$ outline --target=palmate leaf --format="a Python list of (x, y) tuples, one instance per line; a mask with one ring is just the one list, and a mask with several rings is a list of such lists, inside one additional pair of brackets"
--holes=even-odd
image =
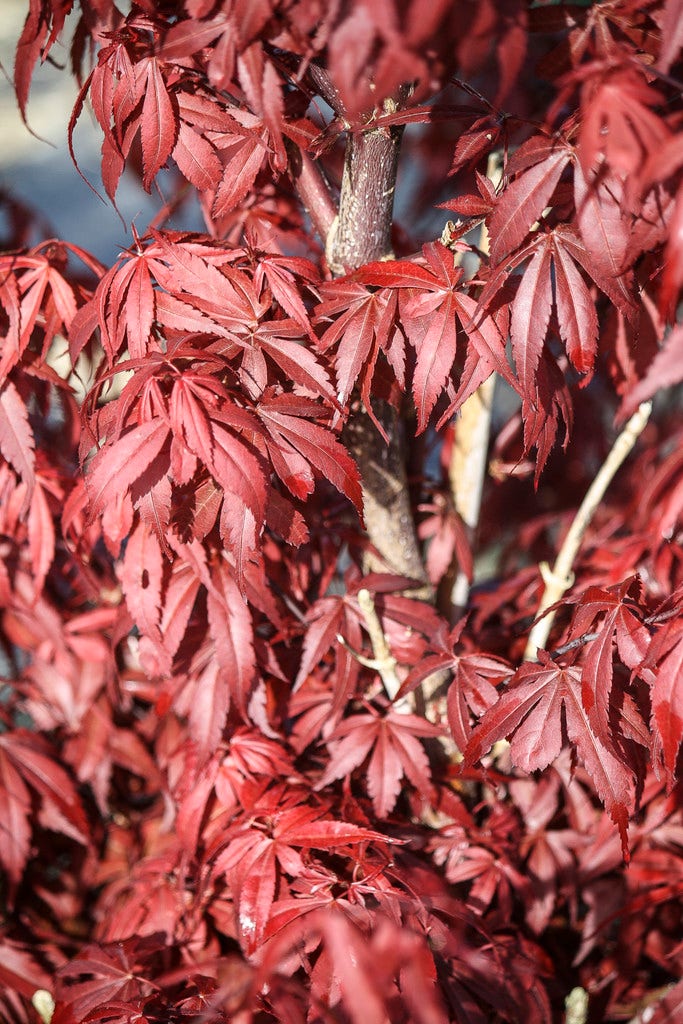
[(306, 345), (299, 322), (292, 319), (275, 319), (261, 322), (249, 339), (249, 344), (257, 344), (284, 373), (287, 380), (295, 382), (314, 394), (323, 396), (332, 404), (337, 404), (327, 373), (312, 351)]
[(33, 573), (33, 583), (36, 595), (41, 593), (49, 570), (55, 556), (55, 531), (53, 519), (46, 495), (47, 488), (41, 478), (37, 476), (28, 515), (28, 531)]
[[(171, 422), (175, 438), (181, 445), (175, 450), (182, 462), (184, 445), (208, 469), (217, 484), (218, 500), (222, 500), (220, 530), (223, 541), (234, 555), (239, 579), (243, 580), (247, 562), (257, 558), (258, 542), (265, 520), (268, 485), (265, 462), (246, 441), (243, 434), (234, 432), (216, 421), (219, 417), (229, 425), (245, 426), (251, 431), (259, 422), (237, 407), (231, 408), (226, 394), (212, 379), (188, 373), (174, 383), (170, 408)], [(224, 400), (223, 409), (217, 414), (217, 396)], [(183, 483), (193, 476), (195, 459), (191, 459), (191, 469)]]
[(599, 287), (601, 279), (610, 283), (613, 301), (626, 311), (631, 312), (633, 307), (633, 287), (632, 276), (625, 264), (628, 245), (630, 240), (630, 221), (623, 209), (624, 182), (614, 176), (595, 180), (585, 177), (578, 162), (574, 167), (574, 198), (576, 209), (576, 218), (582, 240), (590, 256), (590, 264), (586, 268), (590, 275), (594, 266), (596, 273), (595, 280)]
[(571, 363), (579, 373), (588, 373), (592, 371), (597, 347), (598, 329), (598, 319), (594, 301), (591, 297), (585, 282), (575, 263), (566, 249), (561, 243), (560, 236), (555, 235), (553, 247), (553, 266), (555, 282), (555, 302), (560, 334)]
[(552, 293), (550, 273), (551, 263), (548, 245), (539, 247), (526, 268), (513, 304), (510, 329), (513, 356), (520, 384), (524, 394), (533, 394), (538, 366), (545, 339), (552, 306)]
[(58, 972), (56, 995), (58, 1000), (66, 1004), (76, 1019), (82, 1020), (99, 1008), (103, 1009), (119, 1000), (131, 1003), (136, 997), (150, 993), (156, 987), (145, 980), (142, 969), (155, 949), (158, 937), (150, 936), (142, 938), (131, 938), (120, 942), (104, 945), (90, 945), (83, 948), (76, 957), (68, 961)]
[(447, 694), (447, 714), (451, 734), (459, 750), (464, 750), (471, 736), (471, 712), (479, 716), (495, 704), (497, 697), (496, 684), (501, 682), (510, 672), (509, 665), (495, 658), (479, 653), (457, 654), (453, 651), (454, 644), (444, 643), (442, 652), (425, 657), (409, 674), (398, 693), (399, 698), (412, 691), (433, 674), (448, 670), (454, 675)]
[(421, 331), (414, 320), (408, 338), (416, 349), (416, 360), (413, 378), (413, 395), (418, 417), (418, 430), (424, 430), (439, 393), (445, 384), (456, 357), (457, 347), (457, 319), (458, 303), (455, 295), (451, 294), (438, 303), (438, 310), (433, 311), (435, 315), (424, 314), (425, 330)]
[[(339, 719), (349, 699), (355, 694), (360, 673), (360, 666), (347, 644), (355, 650), (361, 649), (362, 635), (359, 619), (352, 605), (339, 594), (318, 599), (308, 611), (306, 618), (306, 630), (299, 668), (293, 689), (298, 690), (309, 677), (315, 677), (328, 652), (332, 651), (334, 656), (334, 669), (330, 676), (332, 688), (332, 700), (327, 690), (320, 697), (326, 720), (333, 723)], [(340, 635), (347, 641), (343, 645), (337, 640)]]
[[(125, 292), (125, 302), (123, 295), (119, 295), (119, 309), (111, 311), (114, 321), (122, 314), (125, 321), (129, 355), (132, 359), (143, 358), (147, 352), (148, 344), (155, 313), (155, 293), (152, 283), (149, 265), (144, 254), (130, 260), (126, 268), (130, 274), (128, 286)], [(112, 287), (110, 302), (114, 301), (115, 292)]]
[(525, 663), (517, 672), (496, 703), (483, 717), (474, 730), (464, 753), (464, 762), (467, 767), (477, 761), (499, 740), (509, 738), (512, 762), (527, 773), (545, 768), (559, 756), (563, 740), (563, 728), (592, 779), (599, 797), (619, 829), (624, 857), (628, 860), (627, 829), (629, 814), (634, 805), (634, 777), (632, 769), (613, 754), (611, 737), (602, 738), (595, 732), (582, 701), (581, 671), (577, 666), (563, 667), (553, 662), (545, 652), (539, 651), (539, 664)]
[[(202, 247), (181, 235), (169, 232), (151, 231), (153, 242), (147, 250), (156, 280), (168, 292), (215, 320), (214, 332), (220, 335), (232, 322), (239, 325), (257, 320), (260, 307), (251, 278), (245, 273), (228, 266), (228, 254), (226, 250), (208, 246)], [(224, 264), (219, 270), (217, 262)]]
[[(355, 463), (345, 448), (328, 428), (311, 421), (320, 414), (320, 407), (308, 399), (281, 395), (271, 397), (265, 396), (258, 407), (258, 413), (271, 436), (273, 445), (282, 448), (284, 454), (293, 450), (306, 463), (313, 467), (356, 506), (358, 512), (362, 516), (363, 503), (359, 472)], [(284, 484), (290, 486), (288, 479), (283, 477)], [(274, 465), (279, 476), (281, 471)], [(293, 491), (299, 497), (304, 496)]]
[(163, 563), (162, 551), (156, 533), (143, 522), (139, 522), (128, 538), (121, 573), (122, 587), (131, 616), (142, 636), (156, 646), (160, 643), (159, 621), (160, 615)]
[(214, 640), (217, 661), (228, 693), (242, 716), (246, 717), (250, 693), (255, 679), (256, 663), (253, 642), (253, 626), (250, 611), (227, 564), (223, 561), (212, 573), (213, 587), (208, 591), (207, 608), (211, 634)]
[(40, 0), (30, 0), (28, 13), (17, 46), (14, 67), (14, 84), (21, 117), (26, 123), (26, 110), (31, 82), (35, 67), (39, 60), (46, 60), (49, 52), (61, 33), (71, 8), (70, 0), (52, 0), (48, 7)]
[(46, 971), (37, 963), (25, 945), (0, 937), (0, 983), (6, 987), (6, 991), (10, 990), (18, 993), (29, 999), (33, 996), (37, 989), (50, 989), (50, 978)]
[(0, 863), (5, 871), (12, 887), (10, 899), (23, 874), (29, 856), (33, 811), (31, 793), (37, 796), (40, 808), (38, 818), (42, 826), (62, 833), (85, 846), (89, 840), (88, 824), (81, 802), (71, 778), (55, 759), (52, 750), (42, 737), (21, 728), (0, 734)]
[(388, 348), (390, 337), (396, 317), (396, 302), (387, 292), (370, 292), (366, 286), (354, 280), (342, 279), (324, 285), (321, 289), (323, 300), (316, 309), (316, 323), (324, 323), (334, 318), (331, 324), (322, 335), (321, 346), (324, 352), (336, 346), (335, 366), (337, 382), (337, 399), (342, 406), (347, 402), (354, 386), (359, 379), (366, 380), (372, 377), (379, 351)]
[(0, 746), (0, 862), (13, 889), (20, 881), (27, 862), (30, 848), (31, 828), (29, 821), (31, 813), (31, 803), (30, 792), (19, 771), (7, 753)]
[(288, 316), (297, 322), (304, 332), (309, 336), (313, 335), (310, 317), (302, 298), (304, 287), (308, 288), (312, 294), (316, 294), (316, 286), (320, 284), (320, 274), (318, 268), (311, 261), (301, 257), (285, 256), (275, 252), (257, 250), (255, 254), (257, 261), (254, 277), (257, 288), (268, 285), (273, 296)]
[(394, 808), (399, 795), (404, 774), (414, 786), (426, 795), (430, 788), (430, 770), (427, 755), (418, 738), (441, 735), (442, 730), (421, 718), (389, 710), (384, 717), (374, 713), (351, 716), (343, 721), (328, 738), (332, 756), (322, 777), (315, 787), (321, 790), (338, 778), (347, 777), (370, 755), (367, 771), (368, 791), (378, 818), (386, 818)]
[[(531, 256), (512, 304), (511, 331), (514, 358), (524, 394), (532, 394), (539, 361), (553, 305), (556, 309), (560, 335), (565, 344), (568, 357), (578, 372), (587, 374), (592, 371), (597, 348), (598, 321), (594, 301), (575, 262), (583, 256), (584, 264), (595, 273), (598, 286), (603, 283), (603, 276), (589, 263), (587, 252), (581, 250), (578, 239), (558, 229), (536, 237), (506, 268), (503, 274), (507, 274), (516, 264)], [(491, 293), (488, 285), (482, 294), (481, 301), (487, 302)], [(501, 276), (495, 273), (490, 282), (500, 286)]]
[(663, 71), (668, 71), (675, 58), (683, 48), (683, 3), (679, 0), (666, 0), (664, 10), (662, 29), (662, 47), (659, 58), (658, 65)]
[(21, 729), (0, 736), (0, 746), (21, 774), (24, 780), (41, 798), (41, 820), (46, 826), (62, 832), (83, 845), (87, 845), (89, 832), (87, 818), (75, 786), (66, 770), (57, 763), (50, 746), (42, 737)]
[(677, 384), (683, 379), (683, 324), (679, 324), (672, 330), (648, 367), (646, 373), (626, 395), (619, 413), (619, 419), (624, 420), (634, 412), (641, 403), (650, 399), (659, 391)]
[(135, 482), (154, 467), (157, 480), (166, 474), (170, 465), (168, 453), (163, 451), (170, 434), (168, 423), (161, 419), (154, 419), (140, 424), (124, 434), (112, 444), (106, 443), (94, 456), (86, 478), (92, 509), (95, 514), (99, 514), (129, 492)]
[(200, 191), (208, 191), (215, 188), (221, 176), (222, 168), (214, 147), (203, 135), (196, 131), (181, 118), (178, 128), (178, 136), (172, 153), (173, 159), (184, 177)]
[(16, 276), (8, 272), (10, 268), (8, 261), (2, 260), (0, 264), (0, 272), (2, 276), (0, 283), (0, 305), (6, 322), (0, 355), (0, 385), (4, 382), (9, 371), (19, 358), (28, 342), (30, 336), (25, 336), (21, 330), (20, 292)]
[(645, 77), (634, 69), (613, 69), (611, 74), (605, 74), (604, 69), (597, 67), (596, 73), (597, 82), (588, 78), (583, 90), (578, 156), (583, 170), (586, 176), (604, 160), (611, 171), (626, 177), (637, 175), (649, 155), (659, 153), (671, 135), (664, 121), (654, 113), (653, 108), (661, 105), (663, 96), (647, 84)]
[(310, 850), (335, 851), (343, 858), (344, 851), (368, 842), (390, 843), (395, 842), (381, 833), (346, 821), (331, 819), (326, 806), (311, 806), (302, 801), (302, 792), (281, 783), (266, 789), (249, 808), (249, 814), (230, 827), (227, 836), (221, 838), (213, 869), (216, 875), (226, 874), (236, 891), (240, 937), (246, 953), (251, 955), (262, 941), (268, 922), (275, 895), (277, 878), (282, 875), (298, 877), (303, 871), (302, 853)]
[[(410, 1014), (409, 1020), (415, 1024), (443, 1024), (456, 1018), (447, 1015), (439, 995), (435, 956), (424, 935), (410, 929), (387, 914), (375, 914), (374, 928), (361, 930), (359, 908), (353, 905), (347, 907), (344, 900), (336, 900), (332, 907), (328, 900), (316, 909), (314, 897), (300, 901), (310, 906), (310, 913), (297, 921), (292, 900), (289, 906), (290, 920), (267, 950), (266, 957), (277, 952), (281, 958), (287, 947), (299, 948), (305, 936), (319, 936), (322, 940), (322, 950), (311, 976), (311, 995), (317, 1005), (328, 1006), (336, 1018), (343, 1011), (344, 1019), (356, 1024), (380, 1024), (395, 1019), (398, 992)], [(466, 998), (459, 1002), (458, 1020), (480, 1023), (484, 1017), (465, 1015), (459, 1011), (467, 1002)]]
[(189, 734), (196, 744), (199, 757), (205, 760), (216, 750), (222, 735), (230, 705), (230, 681), (225, 669), (220, 663), (214, 652), (210, 651), (205, 665), (200, 669), (195, 663), (192, 667), (191, 682), (193, 686), (189, 717)]
[(639, 586), (637, 578), (629, 577), (623, 583), (611, 588), (590, 587), (575, 608), (569, 635), (570, 640), (584, 636), (590, 632), (598, 634), (587, 643), (581, 669), (582, 681), (582, 701), (595, 731), (606, 740), (610, 732), (610, 716), (615, 702), (612, 696), (614, 647), (616, 647), (622, 663), (633, 671), (646, 655), (650, 641), (650, 634), (641, 621), (634, 596)]
[(511, 374), (505, 358), (503, 338), (495, 323), (463, 289), (463, 271), (456, 263), (453, 252), (438, 241), (423, 246), (421, 263), (406, 260), (369, 263), (353, 276), (367, 286), (383, 288), (377, 295), (399, 291), (400, 325), (416, 355), (413, 377), (413, 394), (418, 417), (418, 432), (425, 431), (430, 416), (450, 377), (458, 348), (458, 338), (465, 335), (471, 344), (467, 351), (477, 363), (476, 373), (466, 361), (456, 400), (449, 407), (447, 415), (451, 415), (495, 368), (511, 384)]

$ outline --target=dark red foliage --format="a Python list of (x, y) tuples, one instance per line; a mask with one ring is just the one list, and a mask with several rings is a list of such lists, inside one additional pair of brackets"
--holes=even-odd
[[(150, 227), (108, 269), (69, 242), (35, 240), (29, 211), (1, 194), (6, 226), (0, 265), (0, 1018), (15, 1024), (158, 1024), (193, 1019), (213, 1024), (471, 1024), (563, 1021), (571, 990), (588, 997), (587, 1021), (679, 1021), (683, 1012), (681, 743), (683, 739), (683, 306), (683, 6), (679, 0), (613, 0), (576, 4), (504, 0), (295, 0), (26, 0), (27, 20), (16, 50), (14, 85), (24, 119), (33, 73), (73, 18), (71, 65), (81, 87), (67, 137), (89, 104), (102, 134), (102, 184), (112, 203), (126, 167), (149, 192), (164, 167), (173, 188), (197, 193), (206, 232)], [(539, 563), (551, 561), (624, 420), (654, 397), (654, 415), (587, 528), (546, 649), (522, 660), (543, 587)], [(372, 250), (372, 223), (336, 249), (347, 215), (349, 154), (374, 146), (401, 153), (404, 223), (394, 225), (394, 253)], [(497, 414), (478, 532), (457, 510), (448, 473), (460, 409), (494, 372), (508, 395)], [(392, 442), (410, 469), (403, 495), (424, 568), (423, 579), (378, 554), (366, 470), (390, 478)], [(456, 572), (475, 580), (465, 611), (450, 600)], [(69, 371), (55, 370), (55, 346), (68, 347)], [(81, 401), (76, 370), (94, 381)], [(364, 180), (387, 173), (379, 157)]]

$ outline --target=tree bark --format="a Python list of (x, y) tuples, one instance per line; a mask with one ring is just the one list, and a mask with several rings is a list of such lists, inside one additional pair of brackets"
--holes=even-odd
[[(410, 504), (405, 455), (405, 436), (398, 412), (386, 403), (377, 401), (372, 407), (389, 440), (385, 442), (365, 409), (361, 408), (353, 413), (345, 430), (348, 446), (359, 467), (362, 480), (367, 534), (379, 558), (370, 551), (366, 559), (366, 571), (391, 571), (415, 580), (419, 594), (428, 599), (433, 597), (418, 543)], [(329, 233), (326, 246), (328, 261), (333, 273), (340, 274), (358, 268), (366, 262), (390, 257), (394, 196), (402, 129), (392, 128), (376, 128), (350, 133), (347, 142), (338, 217)], [(385, 101), (385, 110), (395, 109), (395, 100)]]

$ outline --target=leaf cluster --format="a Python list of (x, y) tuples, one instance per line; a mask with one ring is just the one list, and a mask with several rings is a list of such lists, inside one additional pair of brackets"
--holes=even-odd
[[(107, 268), (67, 241), (33, 244), (28, 210), (2, 195), (9, 232), (0, 259), (0, 1016), (12, 1024), (50, 1023), (39, 992), (53, 998), (52, 1024), (143, 1022), (409, 1024), (561, 1021), (572, 989), (589, 993), (591, 1021), (677, 1021), (683, 999), (681, 743), (683, 739), (683, 425), (680, 414), (683, 181), (681, 0), (608, 0), (590, 5), (399, 0), (321, 4), (314, 0), (135, 0), (125, 12), (112, 0), (29, 0), (13, 80), (24, 118), (35, 63), (48, 58), (76, 6), (70, 58), (81, 89), (67, 132), (76, 158), (78, 120), (89, 103), (102, 135), (102, 183), (112, 203), (125, 169), (165, 195), (164, 213)], [(358, 138), (403, 135), (415, 196), (390, 258), (335, 269), (329, 260), (345, 157)], [(372, 419), (376, 470), (388, 477), (386, 408), (394, 410), (410, 471), (407, 499), (416, 527), (431, 599), (387, 564), (369, 570), (371, 505), (348, 436), (363, 409)], [(655, 395), (656, 414), (584, 537), (571, 593), (560, 602), (548, 649), (524, 663), (523, 648), (544, 588), (538, 564), (552, 558), (621, 421)], [(458, 514), (449, 473), (461, 407), (494, 372), (506, 388), (508, 411), (497, 416), (478, 536)], [(189, 189), (197, 198), (205, 230), (177, 231), (169, 218)], [(464, 614), (449, 600), (456, 571), (476, 579)]]

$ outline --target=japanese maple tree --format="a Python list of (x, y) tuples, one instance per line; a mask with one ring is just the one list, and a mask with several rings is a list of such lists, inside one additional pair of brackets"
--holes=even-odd
[[(77, 188), (101, 189), (113, 205), (124, 172), (161, 196), (162, 212), (145, 231), (139, 224), (110, 268), (67, 240), (38, 240), (30, 211), (6, 194), (0, 289), (0, 1016), (12, 1024), (157, 1024), (192, 1019), (212, 1024), (458, 1024), (682, 1020), (683, 820), (681, 793), (683, 702), (683, 6), (680, 0), (330, 0), (28, 0), (12, 78), (26, 125), (33, 69), (65, 41), (80, 90), (67, 132)], [(76, 127), (88, 109), (101, 131), (101, 181), (81, 182)], [(197, 231), (173, 228), (175, 211), (195, 200)]]

